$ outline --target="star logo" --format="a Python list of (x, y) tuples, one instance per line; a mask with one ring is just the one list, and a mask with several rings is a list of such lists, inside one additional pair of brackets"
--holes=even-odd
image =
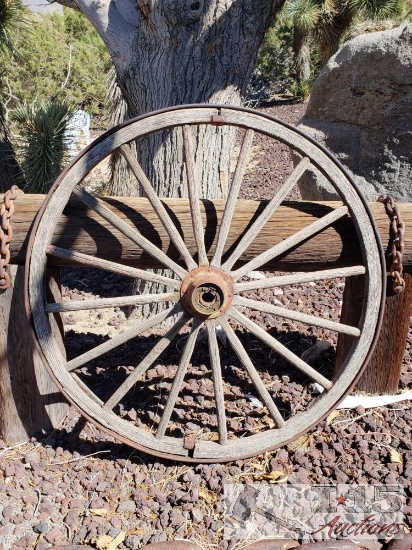
[(343, 505), (345, 505), (346, 501), (346, 498), (341, 495), (337, 498), (338, 504)]

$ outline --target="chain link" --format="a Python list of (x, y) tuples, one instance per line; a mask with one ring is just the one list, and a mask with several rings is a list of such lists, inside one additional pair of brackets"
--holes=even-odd
[(399, 293), (403, 291), (405, 287), (405, 282), (403, 278), (403, 257), (404, 243), (405, 225), (402, 219), (399, 207), (395, 202), (392, 196), (389, 195), (385, 197), (381, 195), (378, 199), (378, 201), (384, 204), (387, 213), (391, 221), (391, 233), (393, 238), (392, 243), (392, 249), (390, 255), (392, 258), (392, 263), (390, 269), (390, 274), (393, 280), (393, 288), (394, 292)]
[(14, 200), (23, 193), (18, 187), (17, 185), (13, 185), (10, 190), (5, 193), (3, 198), (0, 202), (0, 290), (6, 290), (10, 285), (10, 278), (6, 268), (10, 260), (10, 243), (13, 236), (13, 232), (10, 220), (14, 212)]

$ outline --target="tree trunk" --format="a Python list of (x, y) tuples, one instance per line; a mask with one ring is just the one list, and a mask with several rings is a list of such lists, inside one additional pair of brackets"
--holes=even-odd
[(20, 185), (24, 185), (24, 178), (16, 159), (14, 150), (12, 145), (8, 138), (6, 127), (2, 112), (2, 107), (0, 104), (0, 193), (3, 193), (9, 189), (15, 184)]
[(311, 75), (310, 58), (309, 37), (307, 33), (301, 29), (300, 29), (298, 25), (294, 24), (293, 33), (293, 42), (294, 64), (296, 75), (296, 80), (299, 85), (309, 80)]
[(346, 5), (344, 9), (331, 19), (329, 24), (325, 28), (320, 43), (320, 63), (322, 69), (329, 60), (339, 49), (342, 36), (351, 26), (355, 15), (355, 8), (350, 6)]
[[(255, 63), (259, 47), (276, 11), (282, 8), (284, 0), (172, 0), (138, 0), (137, 5), (129, 0), (111, 3), (105, 12), (103, 8), (96, 9), (96, 3), (86, 0), (79, 0), (78, 6), (92, 22), (108, 47), (116, 70), (117, 80), (127, 106), (123, 111), (125, 115), (131, 117), (175, 105), (201, 103), (240, 104)], [(180, 128), (156, 133), (137, 143), (137, 156), (158, 195), (162, 197), (187, 197), (186, 173), (184, 164), (182, 132)], [(194, 128), (196, 173), (200, 198), (225, 198), (229, 182), (231, 162), (236, 136), (233, 128), (209, 126)], [(153, 313), (165, 304), (152, 304), (148, 312), (147, 305), (143, 314)], [(154, 292), (153, 287), (138, 290)], [(126, 186), (125, 193), (134, 193)], [(124, 194), (117, 186), (116, 192)]]
[(329, 40), (322, 40), (320, 46), (320, 65), (322, 69), (332, 56), (338, 51), (340, 43), (340, 36), (336, 36)]
[[(270, 22), (273, 9), (270, 2), (246, 0), (172, 0), (152, 1), (138, 2), (140, 9), (136, 23), (136, 33), (131, 45), (131, 51), (113, 57), (118, 82), (128, 107), (128, 115), (133, 116), (174, 105), (193, 103), (219, 103), (239, 105), (253, 69), (259, 47)], [(138, 157), (154, 187), (161, 196), (187, 197), (181, 130), (157, 133), (138, 144)], [(198, 179), (201, 185), (201, 195), (205, 198), (218, 198), (225, 195), (229, 177), (231, 157), (235, 139), (234, 132), (227, 129), (207, 126), (198, 129), (196, 135), (196, 159)]]
[[(135, 178), (126, 161), (117, 149), (110, 157), (109, 166), (109, 181), (107, 187), (108, 194), (114, 196), (119, 196), (132, 197), (137, 195), (136, 184)], [(111, 128), (131, 118), (128, 107), (121, 90), (117, 82), (117, 77), (114, 68), (109, 71), (108, 78), (108, 86), (106, 94), (106, 99), (108, 107)], [(136, 153), (134, 144), (133, 143), (133, 148)]]

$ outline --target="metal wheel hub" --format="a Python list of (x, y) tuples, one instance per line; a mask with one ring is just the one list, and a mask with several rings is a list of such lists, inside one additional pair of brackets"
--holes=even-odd
[(193, 315), (201, 319), (212, 319), (220, 316), (228, 309), (233, 300), (234, 288), (232, 279), (222, 270), (212, 267), (200, 267), (189, 273), (182, 283), (181, 290), (181, 297), (182, 303), (186, 310)]

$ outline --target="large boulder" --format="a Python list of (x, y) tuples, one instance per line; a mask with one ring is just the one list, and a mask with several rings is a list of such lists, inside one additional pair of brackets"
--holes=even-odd
[[(334, 154), (351, 173), (367, 200), (376, 200), (379, 194), (392, 194), (396, 200), (412, 201), (412, 24), (391, 30), (362, 35), (346, 43), (330, 60), (321, 72), (313, 87), (306, 113), (298, 127), (321, 143)], [(312, 173), (300, 182), (302, 197), (307, 200), (333, 199), (337, 196), (320, 174)]]

